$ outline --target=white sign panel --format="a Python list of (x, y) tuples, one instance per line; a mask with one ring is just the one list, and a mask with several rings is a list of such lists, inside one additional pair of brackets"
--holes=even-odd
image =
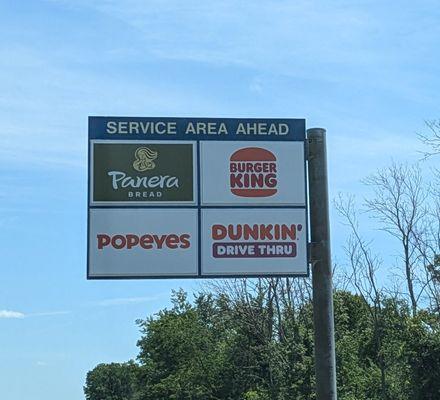
[(96, 116), (89, 118), (88, 253), (87, 277), (91, 279), (240, 277), (251, 276), (303, 276), (308, 274), (307, 245), (306, 145), (305, 119), (211, 118), (133, 117)]
[(90, 210), (89, 253), (89, 277), (120, 277), (165, 276), (197, 276), (198, 272), (197, 261), (198, 254), (197, 215), (196, 209), (136, 209), (119, 209), (98, 208)]
[[(271, 205), (304, 206), (306, 202), (304, 148), (303, 142), (202, 142), (201, 146), (201, 181), (202, 191), (201, 195), (202, 205)], [(215, 174), (216, 179), (212, 179)]]
[(202, 209), (202, 275), (224, 276), (246, 276), (283, 275), (290, 274), (307, 275), (307, 252), (306, 213), (304, 209), (259, 209)]

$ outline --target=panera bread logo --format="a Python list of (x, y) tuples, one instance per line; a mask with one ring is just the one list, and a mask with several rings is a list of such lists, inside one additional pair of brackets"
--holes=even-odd
[(237, 196), (244, 197), (267, 197), (272, 196), (277, 193), (277, 160), (274, 154), (266, 149), (254, 147), (239, 149), (230, 156), (230, 188), (232, 193)]
[(133, 168), (137, 171), (142, 172), (154, 169), (156, 165), (155, 165), (154, 161), (158, 156), (158, 152), (146, 147), (138, 147), (135, 152), (135, 160), (133, 163)]
[(150, 144), (142, 145), (131, 143), (96, 143), (93, 149), (93, 184), (94, 188), (93, 200), (99, 202), (164, 201), (193, 201), (193, 146), (189, 144)]

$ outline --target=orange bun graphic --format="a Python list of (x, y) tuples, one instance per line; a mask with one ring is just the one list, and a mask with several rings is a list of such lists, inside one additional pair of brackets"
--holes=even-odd
[(230, 158), (230, 188), (232, 193), (237, 196), (244, 197), (267, 197), (272, 196), (277, 193), (277, 160), (274, 154), (268, 150), (257, 147), (248, 147), (235, 151)]

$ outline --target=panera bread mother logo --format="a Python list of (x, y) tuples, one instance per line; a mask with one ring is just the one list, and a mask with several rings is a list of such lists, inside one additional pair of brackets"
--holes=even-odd
[(93, 147), (93, 201), (98, 202), (140, 202), (193, 201), (193, 148), (192, 144), (116, 143), (95, 143)]
[(146, 147), (138, 147), (135, 152), (135, 160), (133, 163), (133, 168), (137, 171), (141, 172), (153, 169), (156, 167), (154, 161), (158, 155), (157, 151), (152, 150)]

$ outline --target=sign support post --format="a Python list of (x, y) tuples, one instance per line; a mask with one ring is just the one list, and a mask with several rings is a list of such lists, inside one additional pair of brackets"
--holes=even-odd
[(310, 226), (312, 247), (311, 247), (313, 295), (313, 305), (316, 387), (316, 400), (337, 400), (334, 325), (333, 297), (332, 274), (330, 243), (328, 186), (327, 171), (326, 142), (326, 130), (321, 128), (307, 129), (309, 150), (308, 173), (310, 208)]

